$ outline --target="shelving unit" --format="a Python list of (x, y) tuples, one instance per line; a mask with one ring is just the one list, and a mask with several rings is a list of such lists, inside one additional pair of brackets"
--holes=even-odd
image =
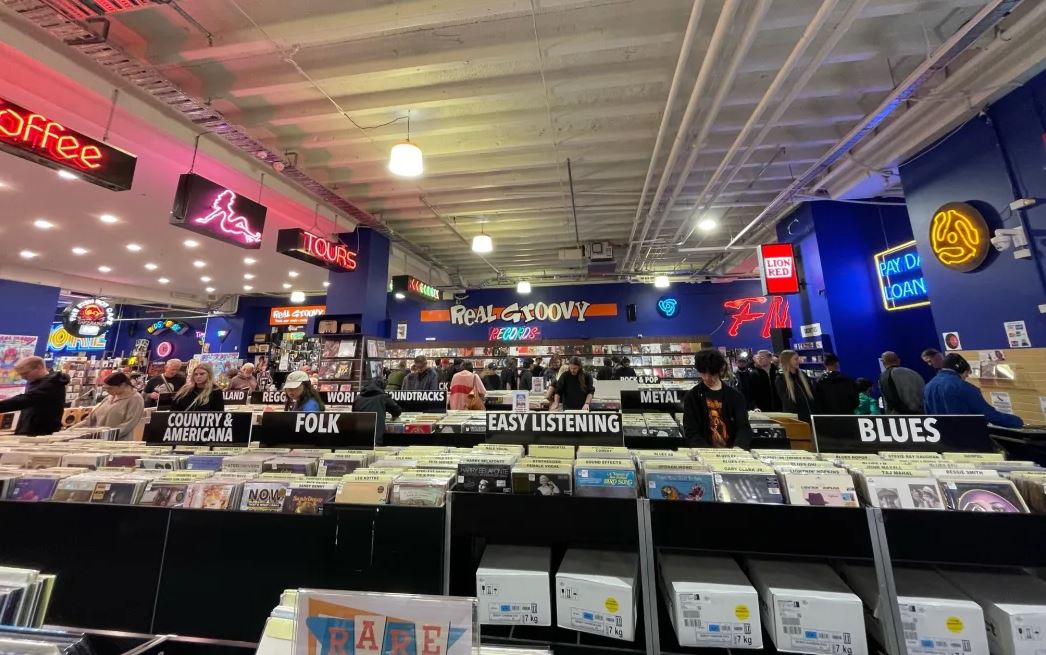
[(814, 337), (804, 338), (793, 343), (792, 347), (800, 356), (800, 367), (815, 377), (820, 377), (824, 372), (824, 358), (825, 354), (834, 352), (830, 335), (824, 334)]

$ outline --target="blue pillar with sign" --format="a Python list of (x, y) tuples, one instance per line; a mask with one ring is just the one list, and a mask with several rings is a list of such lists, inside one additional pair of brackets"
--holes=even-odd
[(353, 271), (338, 272), (332, 271), (329, 276), (330, 285), (327, 291), (327, 313), (331, 315), (356, 314), (361, 315), (360, 329), (364, 335), (383, 337), (388, 336), (387, 304), (388, 298), (388, 274), (390, 243), (385, 236), (371, 229), (358, 228), (353, 232), (340, 235), (341, 241), (357, 254), (357, 268)]

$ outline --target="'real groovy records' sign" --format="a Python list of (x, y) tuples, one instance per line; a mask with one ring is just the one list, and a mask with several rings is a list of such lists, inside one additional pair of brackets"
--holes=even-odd
[(286, 444), (307, 444), (319, 447), (369, 448), (374, 446), (376, 430), (376, 414), (367, 412), (356, 413), (350, 412), (266, 412), (262, 414), (261, 424), (254, 429), (253, 438), (263, 446)]
[(253, 416), (252, 412), (154, 412), (144, 431), (144, 440), (150, 444), (178, 445), (183, 444), (217, 444), (221, 445), (234, 444), (246, 444), (250, 442)]
[(623, 446), (621, 415), (616, 412), (567, 412), (486, 412), (487, 442), (604, 445)]
[(985, 417), (980, 415), (942, 415), (938, 416), (888, 415), (863, 416), (845, 415), (813, 415), (812, 420), (814, 444), (818, 452), (876, 452), (886, 450), (899, 450), (945, 452), (961, 451), (992, 452), (995, 446), (989, 436)]

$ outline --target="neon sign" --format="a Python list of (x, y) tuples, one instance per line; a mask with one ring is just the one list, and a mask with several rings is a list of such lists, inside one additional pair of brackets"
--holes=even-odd
[(986, 221), (979, 211), (968, 203), (947, 203), (936, 211), (930, 225), (930, 244), (932, 252), (941, 264), (950, 269), (960, 272), (970, 272), (978, 268), (988, 256), (989, 229)]
[(60, 322), (54, 322), (51, 327), (47, 343), (47, 350), (51, 352), (75, 352), (104, 351), (106, 347), (106, 335), (102, 335), (90, 337), (81, 337), (70, 334)]
[(674, 318), (678, 312), (679, 304), (677, 298), (665, 296), (659, 299), (657, 303), (657, 310), (660, 315), (667, 319)]
[(117, 191), (127, 190), (131, 187), (136, 163), (136, 157), (102, 142), (92, 139), (40, 114), (29, 111), (5, 99), (0, 98), (0, 149), (25, 159), (56, 169), (67, 170), (92, 183)]
[(335, 271), (344, 272), (354, 271), (357, 267), (357, 253), (351, 250), (343, 243), (332, 241), (298, 228), (279, 230), (277, 242), (277, 251), (300, 260)]
[(171, 217), (172, 224), (245, 249), (260, 249), (267, 210), (265, 206), (237, 194), (233, 191), (193, 173), (188, 173), (180, 176)]
[(791, 327), (788, 302), (785, 298), (778, 296), (769, 297), (769, 307), (764, 311), (753, 311), (753, 305), (764, 305), (768, 304), (768, 297), (763, 297), (751, 297), (729, 300), (723, 303), (724, 309), (733, 310), (728, 316), (730, 323), (727, 332), (730, 337), (737, 337), (740, 329), (744, 324), (751, 322), (762, 321), (760, 336), (765, 339), (770, 338), (772, 328), (778, 328)]
[(293, 307), (273, 307), (270, 311), (269, 326), (300, 325), (307, 323), (309, 318), (317, 316), (323, 316), (326, 312), (326, 306), (298, 306)]
[(64, 312), (63, 323), (65, 330), (75, 337), (93, 337), (103, 335), (113, 323), (115, 319), (113, 310), (107, 302), (99, 299), (86, 299), (68, 307)]
[(764, 295), (794, 294), (799, 292), (799, 283), (793, 245), (788, 243), (782, 244), (764, 244), (759, 246), (760, 276)]
[(181, 335), (185, 333), (190, 327), (181, 321), (169, 319), (160, 319), (146, 327), (146, 332), (151, 335), (158, 335), (168, 331)]
[(163, 341), (158, 344), (156, 349), (156, 353), (157, 357), (162, 358), (166, 358), (170, 356), (173, 351), (173, 346), (171, 342), (167, 341)]
[(889, 311), (905, 309), (928, 305), (930, 303), (925, 280), (922, 273), (921, 258), (916, 248), (916, 242), (914, 240), (875, 254), (874, 259), (884, 308)]
[(423, 300), (440, 300), (441, 296), (440, 291), (434, 287), (424, 283), (420, 280), (412, 276), (406, 275), (399, 275), (392, 278), (391, 291), (407, 294)]
[(450, 308), (450, 323), (471, 326), (476, 324), (491, 323), (497, 320), (514, 323), (538, 321), (555, 321), (575, 319), (579, 322), (584, 322), (591, 304), (584, 301), (565, 301), (556, 303), (539, 302), (522, 305), (515, 303), (500, 309), (490, 305), (469, 309), (462, 305), (456, 305)]
[(529, 341), (541, 339), (540, 328), (536, 326), (530, 326), (528, 327), (494, 327), (490, 328), (488, 340), (493, 341)]

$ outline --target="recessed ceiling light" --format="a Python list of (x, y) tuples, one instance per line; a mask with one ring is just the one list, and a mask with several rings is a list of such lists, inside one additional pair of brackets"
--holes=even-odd
[(300, 274), (296, 271), (291, 270), (293, 271), (288, 271), (288, 276), (292, 278), (297, 278)]
[(71, 252), (75, 255), (81, 256), (86, 254), (89, 252), (87, 249), (80, 247), (72, 247)]
[(207, 283), (211, 282), (212, 278), (208, 276), (203, 276), (200, 278), (201, 282)]
[(36, 219), (33, 224), (36, 228), (46, 230), (52, 229), (56, 226), (52, 223), (44, 219)]
[(330, 282), (329, 281), (325, 281), (324, 280), (323, 285), (325, 288), (330, 286)]
[(283, 283), (282, 287), (285, 289), (291, 289), (292, 287), (293, 286), (289, 283)]
[(245, 265), (252, 265), (256, 263), (256, 259), (255, 259), (251, 257), (245, 257), (243, 261)]
[(132, 252), (139, 252), (142, 250), (142, 246), (136, 243), (130, 243), (126, 245), (126, 249)]
[(161, 277), (157, 279), (157, 282), (164, 285), (169, 283), (171, 281), (167, 278), (165, 277)]
[(144, 264), (144, 266), (147, 270), (152, 271), (156, 270), (159, 267), (154, 263), (149, 262), (149, 263)]
[(243, 288), (244, 291), (249, 291), (253, 290), (253, 286), (249, 285), (244, 285)]
[(98, 267), (98, 271), (103, 273), (107, 273), (111, 272), (112, 269), (107, 266), (103, 265)]
[(193, 266), (197, 268), (202, 268), (206, 266), (206, 262), (205, 262), (201, 260), (196, 260), (193, 262)]
[(195, 248), (199, 246), (199, 242), (191, 239), (186, 239), (183, 243), (185, 247), (191, 249)]
[(31, 259), (39, 256), (39, 253), (29, 250), (23, 250), (19, 253), (22, 258), (27, 259)]
[(8, 187), (8, 184), (5, 182), (4, 181), (0, 181), (0, 189), (3, 189)]
[(119, 219), (113, 215), (109, 214), (103, 214), (98, 217), (103, 223), (112, 224), (119, 222)]
[(243, 277), (247, 280), (251, 280), (255, 278), (255, 275), (250, 273), (245, 273)]
[(207, 293), (211, 293), (215, 292), (215, 288), (210, 286), (209, 286), (205, 288), (205, 290)]
[(60, 178), (68, 180), (72, 180), (79, 179), (77, 175), (71, 172), (64, 170), (59, 170), (57, 174)]

